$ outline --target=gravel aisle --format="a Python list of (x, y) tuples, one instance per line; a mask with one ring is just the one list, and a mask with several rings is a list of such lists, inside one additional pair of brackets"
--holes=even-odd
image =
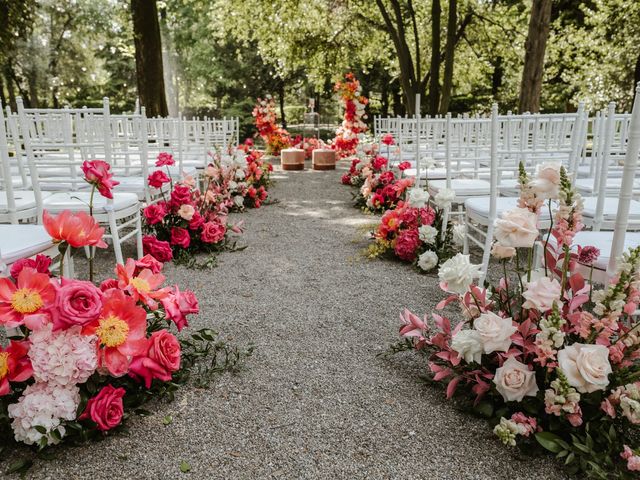
[[(440, 390), (421, 384), (417, 377), (423, 367), (410, 354), (388, 360), (376, 356), (397, 339), (398, 313), (405, 305), (417, 312), (430, 311), (441, 297), (435, 276), (420, 276), (406, 266), (397, 263), (359, 259), (363, 245), (356, 228), (373, 220), (352, 208), (349, 188), (338, 185), (340, 172), (278, 172), (272, 194), (280, 203), (245, 214), (247, 250), (221, 255), (217, 269), (201, 272), (166, 266), (168, 280), (194, 290), (200, 300), (202, 314), (191, 323), (195, 327), (211, 326), (240, 343), (253, 342), (258, 348), (238, 376), (225, 375), (208, 390), (183, 389), (173, 404), (160, 404), (154, 416), (132, 419), (129, 436), (120, 435), (86, 447), (60, 449), (52, 461), (38, 461), (28, 477), (59, 479), (164, 479), (183, 478), (212, 479), (297, 478), (366, 479), (541, 479), (562, 478), (557, 465), (550, 460), (525, 458), (501, 446), (483, 421), (457, 411)], [(113, 259), (102, 257), (100, 269), (104, 273)], [(190, 463), (190, 473), (180, 472), (181, 461)], [(174, 422), (165, 426), (161, 420), (170, 413)]]

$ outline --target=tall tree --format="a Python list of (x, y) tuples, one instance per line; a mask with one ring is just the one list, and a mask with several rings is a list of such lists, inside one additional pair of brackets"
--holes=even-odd
[(156, 0), (131, 0), (131, 5), (135, 50), (138, 93), (141, 105), (146, 107), (146, 114), (151, 117), (168, 115), (168, 111), (165, 92), (160, 28)]
[(432, 41), (430, 71), (429, 104), (429, 113), (434, 116), (438, 113), (440, 94), (440, 88), (439, 77), (441, 60), (440, 59), (441, 54), (440, 47), (441, 23), (441, 16), (442, 12), (441, 7), (440, 0), (432, 0), (431, 16), (432, 32)]
[(525, 59), (520, 90), (519, 107), (520, 112), (538, 112), (540, 108), (540, 100), (544, 70), (544, 61), (547, 42), (549, 35), (552, 6), (552, 0), (533, 0), (528, 30), (527, 39), (525, 45)]
[(457, 0), (449, 0), (447, 28), (447, 32), (445, 50), (445, 61), (439, 113), (444, 114), (448, 111), (452, 92), (454, 64), (454, 56), (456, 44), (457, 10)]

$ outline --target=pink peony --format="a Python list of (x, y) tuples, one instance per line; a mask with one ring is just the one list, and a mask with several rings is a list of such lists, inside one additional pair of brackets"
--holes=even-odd
[(170, 182), (170, 179), (164, 171), (160, 170), (153, 171), (148, 177), (148, 185), (153, 188), (159, 189), (165, 184)]
[(208, 222), (203, 225), (201, 235), (201, 240), (206, 243), (217, 243), (223, 240), (225, 236), (226, 232), (226, 228), (222, 225), (214, 222)]
[(413, 261), (416, 257), (417, 250), (420, 243), (418, 229), (412, 228), (401, 232), (398, 236), (394, 249), (396, 255), (401, 259), (405, 261)]
[(73, 326), (83, 326), (97, 319), (100, 314), (102, 307), (102, 292), (92, 283), (87, 281), (73, 280), (63, 278), (57, 290), (57, 294), (55, 302), (55, 307), (52, 311), (54, 327), (56, 330), (63, 329)]
[(162, 222), (167, 213), (166, 208), (164, 203), (158, 203), (147, 206), (143, 211), (143, 214), (146, 220), (149, 225), (153, 225)]
[(158, 154), (155, 164), (158, 167), (167, 166), (171, 166), (175, 164), (175, 161), (173, 157), (170, 153), (164, 152), (162, 152)]
[(33, 260), (33, 258), (21, 259), (12, 264), (10, 271), (10, 276), (17, 280), (19, 274), (23, 268), (27, 267), (35, 269), (39, 273), (45, 273), (50, 275), (50, 271), (49, 269), (52, 262), (51, 258), (45, 255), (38, 254)]
[(100, 390), (96, 396), (88, 400), (86, 407), (79, 420), (89, 419), (96, 423), (98, 429), (102, 431), (107, 431), (113, 429), (121, 423), (124, 411), (123, 402), (123, 398), (127, 391), (123, 388), (115, 388), (109, 384)]
[(101, 195), (106, 198), (111, 199), (113, 198), (112, 190), (115, 186), (120, 185), (118, 181), (113, 180), (113, 176), (110, 170), (111, 166), (107, 162), (100, 160), (94, 160), (90, 161), (84, 161), (81, 167), (85, 176), (85, 180), (96, 187)]
[(143, 238), (143, 247), (144, 253), (152, 256), (160, 262), (165, 263), (171, 261), (173, 257), (172, 251), (169, 242), (163, 241), (158, 240), (155, 236), (151, 235), (145, 235)]
[(189, 247), (191, 239), (190, 236), (189, 231), (183, 228), (177, 227), (173, 227), (171, 230), (171, 242), (170, 240), (171, 245), (179, 246), (185, 249)]

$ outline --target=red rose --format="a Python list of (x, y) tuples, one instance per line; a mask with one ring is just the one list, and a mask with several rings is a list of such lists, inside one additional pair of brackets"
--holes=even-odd
[(181, 355), (181, 350), (180, 345), (176, 337), (166, 330), (161, 330), (153, 333), (149, 339), (149, 348), (147, 354), (148, 357), (154, 360), (168, 371), (173, 372), (177, 371), (180, 367)]
[(351, 177), (349, 173), (345, 174), (341, 177), (341, 183), (344, 185), (350, 185), (351, 183)]
[(395, 143), (393, 135), (389, 133), (383, 136), (381, 142), (382, 140), (382, 143), (388, 146), (394, 145)]
[(158, 154), (157, 159), (155, 165), (158, 167), (167, 166), (171, 166), (175, 164), (175, 162), (173, 157), (170, 153), (164, 152), (162, 152)]
[(264, 201), (268, 196), (268, 192), (266, 190), (262, 185), (258, 190), (258, 194), (260, 201)]
[(386, 185), (392, 183), (395, 179), (395, 174), (391, 171), (386, 171), (382, 173), (381, 173), (379, 177), (379, 181), (384, 185)]
[(153, 171), (148, 177), (148, 183), (150, 187), (157, 188), (161, 188), (163, 184), (170, 182), (170, 179), (164, 171), (160, 170)]
[(163, 241), (158, 240), (155, 236), (151, 235), (145, 235), (143, 238), (143, 249), (144, 253), (152, 256), (160, 262), (165, 263), (172, 260), (173, 256), (171, 248), (169, 242)]
[(389, 203), (394, 203), (397, 198), (397, 190), (396, 190), (394, 185), (390, 184), (388, 185), (387, 185), (382, 189), (380, 193), (387, 199)]
[(410, 229), (401, 231), (397, 238), (394, 250), (397, 256), (401, 259), (407, 261), (413, 261), (416, 256), (416, 252), (420, 243), (418, 229)]
[(249, 186), (247, 193), (250, 198), (252, 198), (252, 199), (256, 197), (257, 189), (256, 191), (255, 187), (251, 186), (250, 188)]
[(171, 231), (171, 239), (170, 243), (173, 245), (179, 246), (183, 248), (188, 248), (190, 244), (191, 239), (188, 230), (178, 227), (173, 227)]
[(91, 161), (84, 161), (81, 167), (85, 176), (86, 181), (97, 188), (100, 194), (106, 198), (113, 199), (112, 189), (120, 183), (113, 180), (113, 176), (110, 170), (110, 166), (107, 162), (100, 160), (93, 160)]
[(208, 222), (203, 225), (201, 235), (201, 240), (206, 243), (217, 243), (224, 239), (226, 232), (226, 227), (217, 223), (213, 222)]
[(148, 206), (143, 210), (143, 214), (146, 220), (149, 225), (153, 225), (162, 222), (167, 213), (165, 205), (162, 203), (156, 203)]
[(197, 210), (196, 210), (190, 222), (189, 223), (189, 229), (193, 230), (197, 230), (198, 229), (203, 225), (205, 221), (204, 219)]
[(411, 163), (407, 161), (406, 161), (399, 163), (398, 167), (400, 171), (404, 171), (410, 168), (411, 168)]
[(35, 259), (30, 258), (24, 259), (20, 259), (11, 265), (10, 274), (16, 280), (23, 268), (27, 267), (35, 269), (39, 273), (45, 273), (50, 275), (49, 268), (52, 262), (51, 258), (45, 255), (38, 254)]
[(109, 384), (102, 388), (98, 395), (88, 400), (86, 407), (79, 419), (83, 420), (88, 418), (97, 424), (97, 428), (102, 431), (107, 431), (119, 425), (122, 420), (124, 409), (122, 400), (126, 392), (124, 388), (115, 388)]
[(381, 170), (383, 168), (387, 165), (387, 159), (381, 156), (376, 156), (373, 161), (372, 164), (373, 168), (377, 171)]
[(191, 204), (191, 188), (185, 185), (180, 184), (176, 185), (171, 193), (171, 206), (177, 209), (182, 205), (185, 204)]

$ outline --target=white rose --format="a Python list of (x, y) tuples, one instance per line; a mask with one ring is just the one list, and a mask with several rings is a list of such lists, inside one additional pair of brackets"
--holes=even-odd
[(516, 254), (516, 249), (513, 247), (505, 247), (496, 241), (493, 245), (491, 252), (491, 255), (498, 259), (506, 259), (514, 257)]
[(462, 224), (457, 224), (453, 226), (452, 233), (452, 237), (454, 242), (457, 246), (461, 246), (464, 244), (464, 240), (467, 233), (466, 225)]
[(497, 351), (507, 352), (512, 342), (510, 337), (518, 330), (513, 324), (512, 318), (503, 318), (492, 312), (487, 312), (482, 314), (475, 320), (473, 325), (475, 330), (479, 332), (481, 340), (483, 344), (484, 352), (488, 354)]
[(238, 184), (234, 181), (230, 181), (228, 184), (228, 189), (231, 191), (236, 190), (238, 188)]
[(244, 170), (240, 169), (237, 169), (235, 175), (236, 179), (241, 180), (242, 180), (245, 178), (245, 174)]
[(244, 197), (241, 195), (237, 195), (233, 197), (234, 205), (235, 203), (236, 207), (241, 208), (244, 206)]
[(536, 383), (534, 371), (530, 371), (526, 365), (518, 361), (513, 357), (509, 357), (504, 363), (502, 367), (498, 368), (495, 373), (494, 382), (498, 391), (503, 397), (505, 401), (516, 401), (520, 402), (526, 396), (535, 396), (539, 389)]
[(427, 243), (433, 243), (438, 235), (438, 230), (430, 225), (423, 225), (418, 228), (419, 233), (419, 237), (422, 242)]
[(569, 384), (574, 387), (581, 393), (588, 393), (600, 390), (604, 390), (609, 383), (608, 375), (613, 372), (609, 360), (609, 352), (607, 347), (603, 345), (596, 345), (575, 343), (559, 351), (557, 355), (559, 366), (566, 376)]
[(432, 251), (428, 250), (419, 256), (418, 261), (418, 266), (424, 271), (429, 271), (435, 267), (438, 263), (438, 257), (436, 253)]
[(557, 199), (559, 194), (560, 181), (561, 181), (560, 173), (561, 163), (543, 163), (538, 166), (537, 171), (537, 177), (528, 183), (539, 198), (548, 199)]
[(447, 188), (443, 188), (434, 196), (434, 201), (437, 206), (442, 209), (449, 207), (455, 199), (455, 191)]
[(495, 220), (494, 224), (495, 228), (494, 234), (499, 243), (504, 247), (532, 247), (538, 237), (537, 220), (537, 215), (525, 208), (521, 208), (517, 207), (502, 214), (501, 218)]
[(468, 363), (474, 362), (479, 363), (481, 362), (481, 357), (483, 349), (479, 334), (476, 330), (461, 330), (452, 336), (451, 349), (458, 353), (458, 358), (463, 358)]
[(417, 208), (421, 208), (425, 206), (429, 199), (429, 193), (421, 188), (413, 188), (409, 191), (408, 198), (408, 203), (410, 207)]
[(481, 265), (477, 265), (471, 264), (469, 255), (464, 255), (459, 253), (442, 264), (439, 270), (438, 275), (441, 281), (445, 284), (445, 288), (449, 291), (457, 293), (462, 295), (467, 292), (468, 288), (473, 282), (474, 279), (480, 276), (480, 271)]

